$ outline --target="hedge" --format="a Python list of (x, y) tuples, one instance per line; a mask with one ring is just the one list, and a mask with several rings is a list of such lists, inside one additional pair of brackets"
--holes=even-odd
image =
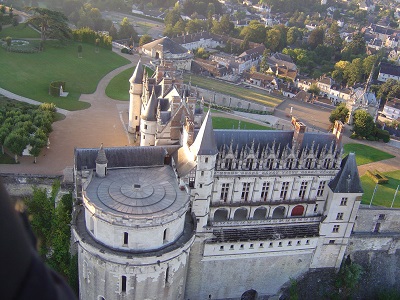
[(376, 137), (380, 140), (384, 140), (382, 141), (386, 143), (390, 141), (390, 135), (388, 131), (387, 130), (383, 130), (378, 128), (376, 130)]
[(101, 47), (110, 50), (112, 49), (112, 37), (110, 36), (102, 35), (87, 27), (83, 28), (82, 28), (75, 30), (73, 30), (73, 39), (76, 41), (95, 45), (96, 41), (96, 39), (100, 39), (99, 47)]
[(59, 97), (60, 95), (60, 88), (62, 85), (64, 92), (67, 84), (63, 81), (54, 81), (50, 83), (49, 90), (49, 94), (54, 97)]
[(378, 171), (376, 170), (373, 172), (367, 170), (366, 175), (371, 178), (375, 183), (379, 184), (383, 184), (388, 183), (388, 178)]

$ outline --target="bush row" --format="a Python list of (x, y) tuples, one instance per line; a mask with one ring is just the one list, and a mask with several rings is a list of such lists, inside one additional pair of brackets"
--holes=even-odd
[(90, 44), (94, 44), (96, 43), (96, 39), (99, 39), (99, 47), (101, 47), (110, 50), (112, 49), (112, 37), (98, 34), (98, 33), (87, 27), (84, 28), (82, 28), (75, 30), (73, 30), (73, 38), (76, 42), (77, 41)]
[[(366, 137), (367, 140), (370, 141), (377, 141), (381, 140), (386, 143), (388, 143), (390, 140), (390, 135), (388, 131), (377, 128), (376, 127), (373, 134)], [(350, 138), (354, 139), (358, 138), (357, 134), (356, 134), (353, 132), (350, 137)]]

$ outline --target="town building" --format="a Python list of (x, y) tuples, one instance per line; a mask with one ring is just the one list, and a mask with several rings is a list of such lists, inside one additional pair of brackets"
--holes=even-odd
[[(82, 204), (75, 209), (73, 224), (74, 241), (78, 249), (80, 289), (80, 299), (240, 299), (243, 294), (274, 295), (291, 278), (295, 278), (313, 268), (339, 268), (347, 247), (363, 192), (353, 153), (343, 158), (341, 139), (342, 123), (336, 122), (333, 133), (308, 132), (305, 124), (293, 118), (293, 131), (213, 130), (210, 111), (204, 116), (200, 128), (195, 129), (193, 111), (183, 85), (165, 89), (165, 76), (170, 73), (160, 67), (152, 77), (148, 77), (139, 62), (131, 79), (131, 89), (135, 94), (131, 101), (139, 101), (140, 115), (136, 120), (136, 105), (131, 119), (140, 121), (129, 126), (140, 130), (141, 147), (75, 149), (75, 189), (77, 200)], [(157, 129), (163, 121), (163, 112), (172, 117), (170, 134), (159, 136)], [(180, 126), (179, 138), (175, 139), (171, 129)], [(143, 94), (135, 95), (141, 86)], [(164, 97), (170, 93), (174, 94), (172, 98)], [(174, 118), (182, 110), (180, 117)], [(164, 109), (170, 105), (171, 110)]]

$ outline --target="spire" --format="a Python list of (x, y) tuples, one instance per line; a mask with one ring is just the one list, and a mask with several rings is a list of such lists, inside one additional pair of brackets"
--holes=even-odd
[(156, 116), (158, 104), (156, 95), (155, 94), (155, 89), (153, 85), (152, 93), (149, 100), (147, 104), (147, 106), (142, 117), (143, 120), (152, 121), (156, 121)]
[(210, 114), (210, 109), (206, 116), (198, 133), (194, 142), (190, 148), (191, 152), (195, 155), (214, 155), (218, 153), (212, 124), (212, 120)]
[(96, 164), (107, 164), (108, 162), (105, 152), (104, 148), (103, 147), (103, 143), (102, 143), (99, 150), (96, 160), (95, 159)]
[(130, 83), (133, 84), (142, 84), (143, 80), (144, 69), (141, 60), (139, 60), (139, 62), (137, 64), (133, 74), (129, 80)]
[(329, 186), (334, 193), (363, 193), (363, 191), (360, 180), (356, 163), (355, 153), (350, 153), (342, 160), (340, 172), (336, 176), (329, 184)]

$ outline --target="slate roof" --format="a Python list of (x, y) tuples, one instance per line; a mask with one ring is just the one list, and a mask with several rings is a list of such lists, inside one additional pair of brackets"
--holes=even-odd
[(131, 83), (141, 84), (143, 80), (144, 68), (142, 63), (140, 59), (139, 62), (137, 64), (133, 74), (129, 80), (130, 83), (133, 84)]
[(98, 154), (95, 162), (99, 164), (107, 164), (108, 162), (103, 146), (103, 144), (101, 144), (101, 146), (98, 152)]
[(153, 87), (153, 90), (146, 108), (142, 116), (140, 117), (144, 120), (151, 121), (155, 121), (157, 120), (156, 116), (158, 103), (155, 93), (155, 89)]
[[(163, 147), (151, 146), (147, 146), (143, 147), (122, 147), (104, 148), (105, 154), (108, 160), (108, 168), (115, 168), (139, 166), (159, 166), (164, 164), (164, 158), (167, 152)], [(95, 169), (96, 167), (95, 163), (99, 150), (98, 148), (76, 148), (74, 152), (75, 166), (78, 171), (85, 169)]]
[(194, 155), (214, 155), (218, 153), (214, 132), (212, 124), (212, 119), (210, 115), (210, 111), (209, 110), (205, 118), (193, 144), (191, 145), (190, 150)]
[(387, 63), (382, 62), (380, 66), (380, 73), (385, 74), (396, 76), (400, 76), (400, 67), (398, 66)]
[(147, 50), (152, 50), (150, 49), (155, 48), (157, 50), (162, 50), (163, 52), (167, 52), (167, 51), (173, 54), (177, 54), (186, 53), (188, 52), (188, 50), (179, 44), (167, 37), (162, 38), (154, 41), (144, 45), (142, 47)]
[(340, 171), (336, 176), (329, 184), (329, 186), (334, 193), (363, 193), (363, 191), (360, 180), (359, 176), (356, 162), (355, 157), (355, 153), (349, 153), (342, 161)]
[(196, 167), (197, 164), (193, 157), (193, 155), (190, 151), (188, 147), (185, 145), (178, 149), (178, 151), (175, 151), (172, 156), (175, 162), (176, 169), (179, 177), (183, 177), (187, 175), (192, 169)]

